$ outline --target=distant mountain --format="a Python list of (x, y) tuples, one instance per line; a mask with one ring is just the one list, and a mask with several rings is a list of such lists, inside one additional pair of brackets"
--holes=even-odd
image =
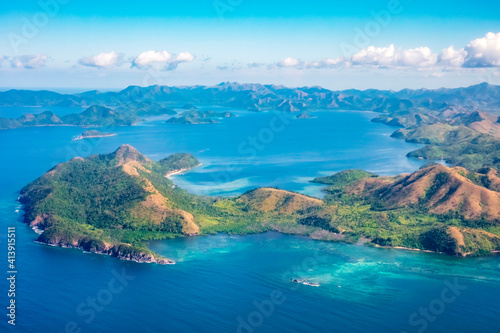
[(115, 111), (105, 107), (95, 105), (88, 108), (79, 114), (71, 114), (61, 117), (61, 120), (64, 124), (68, 124), (82, 126), (129, 126), (139, 121), (138, 117), (125, 112)]
[(70, 114), (60, 117), (59, 117), (50, 111), (46, 111), (39, 114), (26, 114), (16, 119), (0, 118), (0, 129), (13, 129), (22, 127), (45, 126), (94, 126), (98, 127), (107, 126), (129, 126), (134, 124), (141, 120), (140, 118), (128, 112), (120, 111), (115, 111), (105, 107), (95, 105), (88, 108), (82, 112), (77, 114)]
[(353, 89), (340, 91), (333, 91), (319, 87), (309, 87), (289, 88), (281, 86), (256, 84), (242, 84), (231, 82), (225, 82), (215, 86), (196, 86), (180, 87), (158, 86), (143, 87), (131, 86), (119, 92), (106, 92), (92, 91), (70, 95), (44, 91), (12, 90), (0, 93), (0, 106), (7, 106), (11, 105), (20, 106), (50, 106), (57, 105), (72, 106), (77, 105), (87, 107), (95, 104), (116, 107), (126, 106), (131, 103), (152, 102), (164, 105), (175, 106), (188, 104), (193, 105), (217, 105), (254, 110), (267, 109), (279, 110), (291, 112), (309, 109), (329, 109), (370, 110), (378, 112), (391, 112), (421, 108), (433, 110), (437, 110), (456, 105), (472, 109), (500, 107), (500, 87), (491, 85), (485, 83), (465, 88), (429, 90), (425, 89), (413, 90), (406, 89), (398, 92), (374, 89), (362, 91)]

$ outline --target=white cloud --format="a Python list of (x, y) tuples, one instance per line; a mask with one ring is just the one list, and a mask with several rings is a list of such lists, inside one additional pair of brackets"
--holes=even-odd
[(290, 57), (288, 57), (284, 59), (279, 61), (276, 65), (279, 67), (298, 67), (302, 65), (303, 63), (302, 61), (296, 58)]
[[(332, 68), (337, 67), (342, 64), (345, 63), (345, 59), (341, 57), (337, 58), (327, 58), (322, 60), (316, 61), (303, 61), (297, 58), (292, 57), (288, 57), (284, 59), (275, 64), (276, 67), (287, 68), (291, 68), (306, 69), (315, 68), (319, 69), (328, 68)], [(250, 68), (250, 63), (249, 66)]]
[(500, 33), (496, 33), (489, 32), (485, 37), (474, 40), (469, 43), (465, 48), (466, 54), (464, 66), (467, 67), (493, 67), (500, 66)]
[(142, 53), (132, 61), (132, 66), (141, 69), (148, 69), (155, 65), (159, 65), (164, 67), (163, 70), (172, 70), (177, 68), (180, 63), (191, 62), (196, 58), (188, 52), (182, 52), (175, 56), (164, 50), (165, 51), (147, 51)]
[(47, 56), (42, 54), (38, 54), (40, 55), (25, 55), (13, 58), (11, 61), (11, 66), (14, 68), (37, 69), (38, 68), (44, 67), (47, 60)]
[(378, 48), (374, 46), (370, 46), (351, 56), (351, 60), (354, 65), (370, 65), (382, 67), (387, 67), (395, 65), (396, 59), (396, 54), (394, 45), (391, 44), (389, 47), (384, 47)]
[(171, 60), (168, 64), (165, 69), (168, 70), (172, 70), (177, 68), (180, 63), (190, 62), (194, 61), (195, 57), (191, 54), (188, 52), (181, 52), (180, 54), (173, 58)]
[(457, 49), (452, 45), (444, 49), (438, 54), (433, 52), (430, 48), (425, 46), (409, 49), (396, 48), (393, 43), (387, 47), (383, 47), (369, 46), (360, 50), (349, 58), (329, 58), (317, 61), (303, 61), (297, 58), (291, 57), (286, 58), (273, 65), (268, 68), (280, 67), (285, 68), (308, 69), (322, 69), (354, 66), (360, 68), (404, 68), (413, 69), (419, 71), (433, 69), (438, 69), (490, 67), (500, 67), (500, 33), (495, 33), (489, 32), (485, 37), (473, 40), (465, 48)]
[(173, 57), (170, 53), (166, 51), (147, 51), (142, 53), (132, 61), (133, 66), (142, 69), (148, 69), (152, 64), (157, 63), (165, 64)]
[(438, 63), (444, 65), (444, 66), (457, 67), (462, 67), (464, 63), (467, 52), (463, 49), (455, 50), (454, 46), (450, 46), (449, 48), (443, 49), (438, 59)]
[(418, 48), (405, 50), (401, 51), (398, 55), (397, 62), (398, 66), (424, 67), (431, 67), (436, 65), (438, 57), (437, 54), (432, 53), (431, 49), (427, 47), (420, 47)]
[(318, 61), (306, 62), (305, 65), (306, 68), (316, 68), (320, 69), (327, 68), (334, 68), (339, 66), (345, 63), (345, 58), (341, 57), (337, 57), (339, 58), (329, 58)]
[(195, 58), (193, 55), (188, 52), (182, 52), (176, 57), (175, 61), (180, 62), (190, 62), (194, 60)]
[(397, 50), (393, 44), (388, 47), (380, 47), (370, 46), (351, 56), (351, 61), (353, 65), (367, 65), (379, 67), (415, 67), (417, 68), (434, 66), (437, 62), (438, 56), (431, 51), (428, 47), (420, 47), (412, 49), (405, 49), (407, 50), (399, 49)]
[(124, 55), (115, 51), (112, 51), (107, 53), (103, 52), (93, 56), (84, 57), (79, 60), (79, 64), (84, 66), (100, 68), (109, 68), (121, 64)]

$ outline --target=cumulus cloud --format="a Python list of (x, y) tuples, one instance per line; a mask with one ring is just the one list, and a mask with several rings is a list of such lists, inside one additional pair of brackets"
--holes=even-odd
[(78, 61), (79, 64), (84, 66), (100, 68), (109, 68), (121, 64), (124, 55), (115, 51), (107, 52), (103, 52), (96, 55), (82, 58)]
[(345, 63), (345, 58), (341, 57), (337, 57), (339, 58), (329, 58), (318, 61), (307, 62), (304, 64), (306, 68), (316, 68), (320, 69), (327, 68), (334, 68), (339, 66)]
[[(316, 68), (320, 69), (325, 68), (330, 68), (337, 67), (345, 62), (345, 59), (340, 57), (338, 58), (329, 58), (317, 61), (303, 61), (297, 58), (288, 57), (275, 64), (276, 67), (287, 68), (292, 68), (305, 69)], [(250, 63), (249, 66), (250, 68)]]
[(441, 64), (445, 66), (455, 67), (459, 67), (463, 66), (467, 52), (463, 49), (457, 50), (453, 47), (455, 46), (451, 46), (447, 48), (442, 50), (441, 54), (439, 55), (438, 60), (439, 64)]
[(25, 55), (13, 58), (11, 61), (11, 66), (14, 68), (35, 69), (39, 68), (44, 67), (47, 60), (47, 56), (42, 54), (38, 54), (40, 55)]
[(423, 67), (430, 67), (436, 65), (438, 57), (438, 55), (433, 53), (430, 48), (426, 47), (419, 47), (419, 48), (404, 50), (399, 53), (397, 59), (397, 64), (400, 66)]
[(474, 40), (469, 43), (465, 48), (466, 55), (464, 65), (466, 67), (495, 67), (500, 66), (500, 33), (496, 33), (489, 32), (485, 37)]
[(165, 64), (173, 57), (169, 52), (165, 51), (147, 51), (142, 53), (137, 57), (133, 60), (132, 64), (133, 66), (141, 69), (145, 69), (150, 68), (152, 64), (159, 63)]
[(440, 54), (435, 53), (428, 47), (424, 46), (408, 49), (397, 48), (392, 44), (386, 47), (369, 46), (360, 50), (348, 58), (329, 58), (317, 61), (305, 61), (292, 57), (288, 57), (268, 67), (275, 68), (316, 69), (345, 67), (392, 68), (401, 68), (414, 69), (419, 71), (436, 69), (492, 67), (500, 67), (500, 33), (495, 33), (489, 32), (485, 37), (476, 39), (463, 48), (457, 49), (453, 46), (443, 49)]
[(380, 47), (370, 46), (351, 56), (351, 61), (353, 65), (367, 65), (379, 67), (414, 67), (418, 68), (434, 66), (437, 63), (438, 55), (433, 53), (428, 47), (420, 47), (412, 49), (396, 49), (392, 43), (389, 47)]
[(132, 66), (141, 69), (148, 69), (155, 65), (162, 66), (164, 70), (172, 70), (177, 68), (180, 63), (191, 62), (196, 58), (188, 52), (182, 52), (177, 55), (173, 55), (167, 51), (163, 51), (147, 51), (142, 53), (138, 56), (132, 61)]
[(370, 46), (351, 56), (351, 60), (352, 64), (357, 65), (370, 65), (382, 67), (388, 67), (394, 65), (396, 61), (396, 53), (394, 45), (391, 44), (389, 47), (380, 47)]
[(288, 57), (284, 59), (279, 61), (276, 65), (279, 67), (298, 67), (302, 65), (302, 61), (296, 58), (290, 57)]

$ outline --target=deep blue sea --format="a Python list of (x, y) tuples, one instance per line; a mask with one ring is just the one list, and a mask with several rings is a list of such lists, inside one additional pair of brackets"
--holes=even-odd
[[(39, 127), (0, 131), (0, 237), (1, 307), (0, 332), (269, 332), (499, 332), (500, 257), (471, 258), (461, 259), (435, 254), (313, 241), (309, 239), (271, 233), (241, 237), (222, 235), (151, 242), (151, 249), (177, 261), (176, 265), (164, 266), (126, 262), (77, 250), (56, 248), (35, 243), (36, 233), (22, 222), (22, 209), (16, 200), (22, 187), (59, 163), (74, 157), (114, 151), (122, 144), (131, 144), (149, 157), (158, 160), (174, 152), (191, 152), (203, 163), (202, 167), (171, 178), (180, 186), (194, 193), (210, 195), (234, 195), (259, 186), (275, 186), (321, 197), (320, 186), (310, 183), (313, 178), (349, 168), (360, 168), (386, 175), (414, 171), (425, 162), (406, 159), (405, 154), (418, 147), (389, 137), (394, 128), (370, 122), (373, 113), (320, 111), (310, 113), (317, 118), (297, 120), (291, 115), (280, 116), (273, 113), (252, 113), (235, 110), (239, 117), (222, 120), (218, 125), (168, 125), (163, 118), (151, 119), (137, 126), (102, 129), (118, 133), (113, 137), (71, 141), (84, 130), (77, 127)], [(17, 320), (15, 328), (7, 324), (7, 226), (16, 227), (17, 282), (16, 287)], [(317, 287), (292, 283), (290, 279), (303, 279), (321, 285)], [(2, 116), (14, 110), (2, 109)]]

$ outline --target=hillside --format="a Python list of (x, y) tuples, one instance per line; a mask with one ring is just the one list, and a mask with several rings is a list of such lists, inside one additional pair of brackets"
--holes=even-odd
[[(182, 209), (170, 199), (178, 195), (182, 197), (183, 193), (176, 193), (170, 181), (164, 177), (152, 178), (154, 166), (167, 173), (174, 164), (167, 162), (159, 164), (149, 159), (130, 146), (122, 146), (112, 154), (92, 156), (86, 159), (77, 158), (57, 166), (46, 174), (23, 189), (20, 200), (26, 207), (26, 222), (44, 231), (39, 240), (46, 243), (62, 246), (80, 247), (88, 251), (106, 253), (120, 258), (163, 263), (169, 262), (150, 253), (141, 243), (141, 238), (155, 238), (157, 233), (193, 235), (199, 232), (192, 215)], [(181, 163), (188, 158), (185, 155), (184, 160), (176, 158), (175, 167), (192, 167), (193, 163)]]
[(376, 177), (370, 176), (347, 181), (336, 187), (324, 189), (330, 194), (325, 198), (328, 205), (327, 209), (313, 214), (310, 218), (326, 220), (328, 225), (344, 232), (360, 233), (371, 238), (373, 243), (386, 246), (412, 247), (460, 255), (479, 254), (500, 248), (500, 197), (498, 172), (493, 169), (482, 169), (481, 173), (471, 172), (459, 167), (451, 168), (440, 165), (434, 165), (410, 174), (405, 174), (393, 177)]
[(343, 188), (347, 185), (359, 179), (367, 178), (372, 177), (378, 177), (377, 175), (363, 170), (351, 169), (353, 170), (346, 170), (342, 171), (330, 176), (315, 178), (313, 182), (322, 184), (331, 185), (325, 190), (329, 192), (334, 192), (335, 190), (339, 190)]
[[(418, 205), (423, 209), (435, 214), (443, 214), (453, 212), (458, 213), (466, 219), (482, 219), (500, 221), (500, 192), (488, 188), (481, 184), (474, 183), (473, 179), (477, 179), (479, 175), (460, 167), (450, 168), (440, 165), (436, 165), (418, 171), (409, 175), (403, 175), (396, 178), (381, 177), (377, 179), (366, 178), (345, 188), (345, 194), (362, 196), (372, 201), (376, 201), (382, 209), (389, 210), (414, 205)], [(496, 183), (500, 180), (495, 175), (491, 175)]]
[(296, 193), (273, 188), (260, 188), (248, 192), (239, 197), (237, 201), (245, 204), (250, 209), (259, 212), (281, 214), (292, 214), (296, 213), (300, 214), (314, 207), (319, 207), (324, 204), (321, 200)]

